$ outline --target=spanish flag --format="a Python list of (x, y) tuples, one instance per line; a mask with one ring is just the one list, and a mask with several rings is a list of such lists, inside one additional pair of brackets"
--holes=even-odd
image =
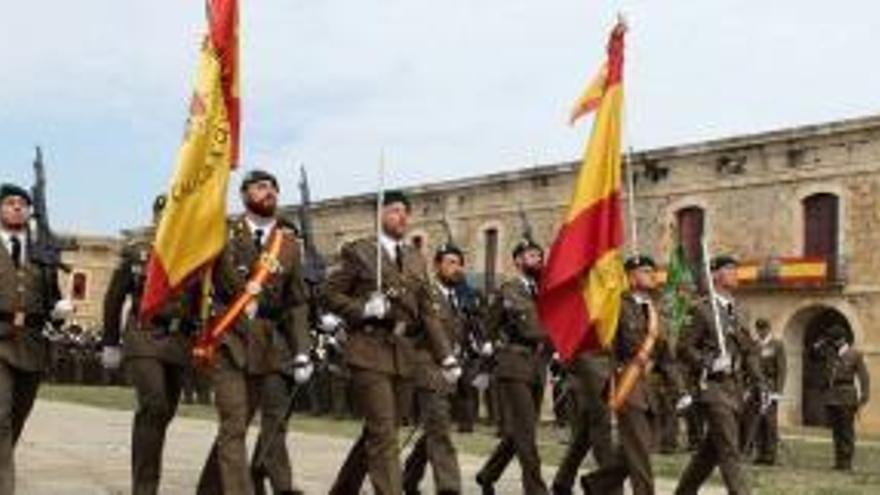
[(579, 99), (571, 116), (572, 122), (595, 110), (596, 115), (592, 132), (576, 181), (573, 196), (564, 221), (552, 246), (542, 280), (539, 301), (540, 318), (561, 357), (567, 361), (580, 350), (610, 346), (616, 330), (621, 296), (626, 284), (622, 261), (623, 225), (621, 201), (621, 132), (622, 124), (624, 47), (625, 25), (619, 22), (612, 31), (607, 47), (608, 59), (598, 75)]
[(196, 85), (191, 101), (183, 140), (177, 156), (177, 164), (167, 195), (168, 201), (157, 229), (153, 250), (148, 264), (146, 284), (140, 307), (141, 318), (147, 319), (157, 312), (166, 300), (203, 272), (220, 252), (226, 240), (227, 190), (231, 170), (236, 167), (238, 156), (240, 120), (238, 26), (238, 0), (207, 0), (208, 31), (202, 43)]

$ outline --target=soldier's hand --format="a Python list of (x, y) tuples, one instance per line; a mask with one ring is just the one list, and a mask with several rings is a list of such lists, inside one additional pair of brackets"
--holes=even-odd
[(712, 361), (711, 368), (711, 373), (726, 373), (731, 371), (732, 364), (730, 356), (725, 354), (726, 355), (719, 356)]
[(370, 297), (364, 306), (363, 315), (364, 319), (372, 319), (381, 320), (385, 318), (390, 309), (390, 304), (387, 297), (383, 293), (374, 292)]
[(490, 380), (489, 374), (485, 372), (481, 372), (476, 375), (471, 382), (471, 385), (478, 389), (481, 392), (485, 391), (488, 388)]
[(682, 411), (690, 407), (693, 403), (693, 399), (690, 394), (686, 394), (681, 396), (677, 402), (675, 407), (676, 411)]
[(494, 351), (493, 346), (491, 342), (485, 341), (482, 345), (479, 350), (479, 354), (483, 357), (489, 357), (493, 355)]
[(314, 370), (314, 366), (308, 356), (304, 354), (299, 354), (294, 358), (292, 367), (294, 380), (296, 384), (302, 384), (308, 382), (312, 375)]
[(55, 305), (51, 312), (50, 318), (55, 321), (63, 321), (69, 319), (74, 314), (75, 308), (71, 300), (67, 299), (60, 299)]
[(101, 359), (102, 367), (107, 370), (116, 370), (121, 366), (122, 358), (122, 352), (120, 346), (105, 346), (102, 348)]
[(462, 375), (462, 369), (456, 358), (450, 355), (445, 358), (441, 364), (441, 369), (444, 379), (450, 384), (455, 384)]
[(332, 335), (336, 333), (343, 321), (336, 315), (332, 313), (324, 313), (320, 318), (319, 325), (319, 329), (324, 333)]

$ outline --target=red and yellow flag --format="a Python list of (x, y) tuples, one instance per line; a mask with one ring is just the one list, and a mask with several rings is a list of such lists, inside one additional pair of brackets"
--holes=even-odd
[(561, 357), (567, 361), (580, 350), (607, 347), (612, 341), (616, 330), (621, 296), (626, 284), (622, 260), (623, 224), (621, 201), (621, 142), (623, 91), (623, 70), (625, 25), (618, 23), (612, 31), (607, 47), (608, 58), (599, 75), (579, 99), (572, 114), (572, 122), (593, 110), (597, 112), (593, 128), (577, 178), (571, 202), (563, 224), (552, 246), (542, 280), (539, 302), (540, 317)]
[(147, 269), (147, 280), (140, 308), (142, 318), (150, 318), (170, 296), (180, 290), (206, 268), (220, 252), (226, 240), (227, 190), (231, 170), (235, 168), (238, 158), (240, 119), (238, 29), (238, 0), (207, 0), (208, 31), (202, 43), (195, 90), (192, 96), (185, 133), (177, 158), (177, 166), (171, 182), (167, 204), (157, 229), (153, 250)]

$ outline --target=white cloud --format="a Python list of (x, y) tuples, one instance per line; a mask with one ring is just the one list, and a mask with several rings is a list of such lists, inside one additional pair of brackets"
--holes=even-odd
[[(630, 18), (627, 75), (628, 141), (640, 148), (866, 114), (880, 110), (880, 69), (867, 58), (880, 36), (867, 20), (880, 18), (880, 8), (872, 2), (843, 1), (830, 8), (821, 3), (790, 0), (768, 2), (670, 0), (666, 2), (625, 1), (617, 5), (579, 0), (361, 0), (243, 0), (244, 164), (264, 166), (281, 173), (294, 200), (294, 163), (307, 163), (317, 197), (367, 191), (374, 187), (379, 148), (387, 149), (392, 181), (409, 184), (577, 158), (588, 128), (569, 129), (564, 123), (569, 104), (601, 61), (606, 34), (620, 5)], [(0, 52), (0, 66), (6, 68), (0, 88), (0, 161), (18, 164), (17, 175), (27, 167), (17, 140), (37, 141), (49, 135), (61, 161), (76, 161), (76, 173), (60, 172), (59, 197), (65, 206), (59, 220), (74, 227), (109, 230), (137, 222), (145, 215), (150, 196), (167, 181), (191, 87), (198, 41), (204, 26), (202, 2), (94, 0), (7, 2), (0, 25), (4, 50)], [(138, 206), (104, 209), (101, 201)], [(106, 177), (117, 181), (106, 191)]]

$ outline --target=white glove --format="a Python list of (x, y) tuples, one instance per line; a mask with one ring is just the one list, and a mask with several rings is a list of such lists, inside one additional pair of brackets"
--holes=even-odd
[(52, 320), (67, 320), (74, 314), (75, 308), (72, 302), (68, 299), (60, 299), (55, 305), (50, 315)]
[(675, 407), (676, 411), (682, 411), (690, 407), (693, 403), (693, 399), (690, 394), (686, 394), (681, 396), (677, 402)]
[(363, 315), (364, 319), (376, 319), (380, 320), (385, 318), (390, 308), (390, 304), (387, 298), (384, 294), (376, 292), (372, 294), (364, 306)]
[(120, 367), (122, 360), (122, 352), (120, 346), (105, 346), (102, 348), (101, 359), (102, 367), (107, 370), (115, 370)]
[(712, 361), (711, 368), (711, 373), (725, 373), (730, 371), (732, 364), (731, 359), (729, 355), (725, 354), (716, 358)]
[(782, 399), (782, 395), (777, 393), (768, 393), (767, 398), (768, 402), (775, 403), (773, 402), (778, 402)]
[(490, 378), (488, 373), (478, 373), (472, 380), (471, 384), (481, 392), (485, 391), (489, 387)]
[(492, 345), (492, 343), (487, 341), (483, 343), (479, 350), (479, 354), (484, 357), (488, 357), (492, 355), (494, 351), (494, 349)]
[(441, 364), (442, 368), (441, 371), (445, 380), (450, 384), (455, 384), (462, 375), (462, 369), (455, 357), (450, 355), (445, 358)]
[(332, 313), (324, 313), (320, 319), (319, 325), (319, 329), (323, 332), (327, 334), (332, 334), (336, 332), (336, 331), (342, 323), (342, 320), (336, 315)]
[(302, 384), (307, 382), (311, 378), (314, 368), (308, 356), (304, 354), (299, 354), (294, 358), (293, 365), (293, 373), (295, 384)]
[(256, 317), (259, 307), (259, 303), (255, 300), (250, 301), (245, 307), (244, 312), (248, 319), (253, 319)]

